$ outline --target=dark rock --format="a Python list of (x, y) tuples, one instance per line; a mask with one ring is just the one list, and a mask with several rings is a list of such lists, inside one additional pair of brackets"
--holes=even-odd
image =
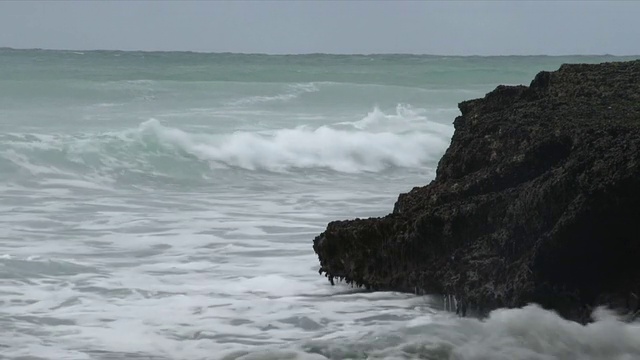
[(318, 254), (322, 272), (333, 282), (334, 278), (368, 288), (454, 295), (469, 308), (489, 310), (499, 307), (516, 307), (535, 302), (570, 319), (586, 322), (593, 307), (603, 304), (627, 311), (637, 311), (640, 291), (640, 61), (585, 65), (563, 65), (556, 72), (540, 72), (529, 86), (499, 86), (483, 98), (459, 103), (462, 115), (454, 120), (455, 131), (450, 146), (438, 165), (436, 178), (428, 185), (400, 195), (391, 214), (384, 217), (331, 222), (325, 231), (314, 240), (314, 250)]

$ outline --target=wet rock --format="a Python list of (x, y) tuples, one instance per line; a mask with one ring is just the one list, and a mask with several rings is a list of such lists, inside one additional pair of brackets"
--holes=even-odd
[(499, 86), (483, 98), (459, 103), (461, 115), (454, 120), (455, 131), (450, 146), (438, 165), (436, 178), (429, 184), (400, 195), (391, 214), (384, 217), (331, 222), (323, 233), (315, 238), (313, 247), (320, 260), (320, 272), (333, 279), (372, 289), (389, 289), (411, 292), (452, 294), (470, 308), (486, 311), (499, 307), (518, 307), (533, 302), (557, 311), (564, 317), (583, 322), (588, 321), (591, 308), (603, 304), (627, 311), (638, 311), (637, 298), (640, 288), (640, 61), (591, 64), (562, 65), (558, 71), (539, 73), (529, 86)]

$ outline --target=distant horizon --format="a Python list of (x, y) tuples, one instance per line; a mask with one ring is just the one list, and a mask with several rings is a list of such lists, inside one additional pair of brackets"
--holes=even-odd
[(345, 2), (296, 1), (264, 1), (54, 1), (0, 1), (0, 45), (14, 48), (88, 51), (92, 50), (135, 51), (181, 51), (199, 53), (223, 53), (285, 55), (324, 54), (405, 54), (445, 56), (563, 56), (599, 54), (617, 56), (635, 56), (640, 53), (640, 27), (636, 25), (640, 2), (624, 1), (405, 1)]
[(9, 50), (28, 51), (32, 50), (39, 51), (55, 51), (78, 52), (128, 52), (151, 53), (183, 53), (206, 54), (223, 54), (246, 55), (288, 56), (328, 55), (335, 56), (369, 56), (392, 55), (426, 56), (443, 57), (633, 57), (640, 56), (640, 54), (612, 54), (608, 53), (600, 54), (574, 53), (560, 54), (496, 54), (492, 55), (470, 54), (466, 55), (454, 54), (419, 53), (387, 52), (361, 53), (341, 53), (319, 52), (283, 53), (252, 52), (187, 50), (157, 50), (139, 49), (135, 50), (131, 49), (97, 48), (92, 49), (74, 48), (57, 48), (0, 46), (0, 50)]

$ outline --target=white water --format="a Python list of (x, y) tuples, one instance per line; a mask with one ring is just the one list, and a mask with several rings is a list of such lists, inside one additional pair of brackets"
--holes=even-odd
[[(0, 358), (7, 359), (574, 359), (640, 359), (640, 324), (624, 324), (604, 312), (592, 325), (580, 326), (534, 306), (493, 312), (486, 320), (463, 319), (443, 310), (442, 298), (387, 292), (369, 293), (340, 284), (333, 287), (318, 272), (318, 262), (311, 243), (330, 220), (383, 215), (391, 211), (398, 194), (432, 180), (437, 162), (449, 143), (458, 100), (484, 95), (473, 82), (454, 90), (329, 82), (260, 83), (224, 82), (203, 83), (130, 80), (64, 83), (68, 94), (44, 81), (32, 88), (34, 99), (17, 96), (0, 113)], [(33, 86), (26, 80), (12, 84), (17, 89)]]

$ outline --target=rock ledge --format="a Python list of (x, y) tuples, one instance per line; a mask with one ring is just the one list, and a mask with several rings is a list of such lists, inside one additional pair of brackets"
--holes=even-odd
[(638, 313), (640, 290), (640, 60), (592, 65), (579, 64), (563, 65), (555, 72), (540, 72), (529, 86), (499, 86), (483, 98), (459, 103), (461, 115), (454, 120), (455, 131), (450, 146), (438, 165), (436, 178), (429, 184), (400, 195), (391, 214), (384, 217), (331, 222), (323, 233), (315, 238), (313, 247), (319, 258), (322, 273), (333, 283), (334, 279), (376, 290), (392, 290), (454, 295), (460, 304), (484, 312), (500, 307), (518, 307), (533, 302), (575, 321), (588, 322), (592, 307), (603, 304), (630, 314)]

